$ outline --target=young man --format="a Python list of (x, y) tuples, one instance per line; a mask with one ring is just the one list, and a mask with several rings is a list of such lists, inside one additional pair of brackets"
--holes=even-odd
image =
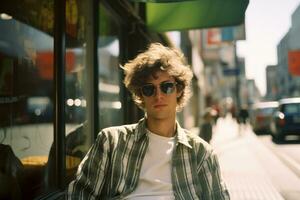
[(125, 85), (130, 91), (136, 104), (145, 111), (145, 117), (136, 124), (106, 128), (100, 132), (95, 143), (81, 163), (78, 170), (76, 179), (68, 185), (68, 199), (119, 199), (138, 200), (175, 199), (188, 200), (192, 199), (211, 200), (218, 200), (229, 199), (229, 194), (221, 178), (217, 157), (209, 145), (197, 136), (182, 128), (176, 121), (176, 111), (180, 110), (190, 97), (190, 84), (192, 77), (192, 73), (189, 67), (185, 65), (184, 57), (179, 51), (165, 47), (156, 43), (150, 46), (148, 50), (140, 54), (136, 58), (125, 65)]

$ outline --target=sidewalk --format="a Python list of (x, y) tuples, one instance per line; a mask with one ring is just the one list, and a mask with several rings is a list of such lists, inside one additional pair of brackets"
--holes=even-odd
[(211, 143), (218, 155), (223, 176), (230, 193), (232, 200), (284, 200), (282, 199), (294, 200), (299, 199), (300, 191), (300, 182), (298, 177), (293, 173), (268, 149), (264, 146), (252, 132), (250, 127), (242, 127), (239, 134), (238, 124), (229, 115), (225, 118), (220, 118), (214, 128), (214, 135)]

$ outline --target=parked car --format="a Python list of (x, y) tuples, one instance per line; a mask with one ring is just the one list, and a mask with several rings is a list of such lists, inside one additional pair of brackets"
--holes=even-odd
[(279, 100), (279, 104), (278, 107), (274, 113), (272, 117), (271, 124), (271, 132), (273, 141), (277, 141), (278, 142), (283, 141), (285, 140), (285, 136), (290, 135), (296, 135), (300, 136), (300, 98), (287, 98)]
[(273, 113), (278, 106), (278, 102), (276, 101), (267, 101), (265, 102), (259, 102), (254, 104), (250, 113), (250, 123), (252, 126), (253, 131), (257, 134), (270, 134), (271, 130), (270, 129), (270, 124), (272, 116)]

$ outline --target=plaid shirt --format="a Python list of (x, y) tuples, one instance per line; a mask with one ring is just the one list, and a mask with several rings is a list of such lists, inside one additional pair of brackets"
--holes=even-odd
[[(122, 199), (132, 192), (137, 187), (143, 159), (146, 153), (149, 141), (146, 131), (145, 120), (141, 119), (138, 124), (127, 125), (103, 129), (99, 134), (96, 141), (79, 166), (76, 179), (69, 184), (68, 191), (68, 199)], [(173, 189), (175, 199), (188, 200), (192, 199), (211, 200), (225, 200), (229, 199), (229, 194), (224, 183), (221, 178), (219, 165), (216, 154), (213, 151), (210, 146), (197, 136), (180, 127), (177, 122), (177, 133), (175, 137), (175, 148), (172, 157), (172, 166), (171, 170)]]

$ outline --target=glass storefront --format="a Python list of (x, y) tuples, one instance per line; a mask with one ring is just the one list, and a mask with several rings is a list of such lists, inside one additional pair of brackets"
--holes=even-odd
[[(6, 6), (8, 13), (1, 9), (0, 28), (0, 133), (1, 153), (6, 171), (1, 171), (1, 182), (5, 182), (9, 179), (12, 184), (6, 192), (12, 195), (25, 197), (30, 199), (36, 196), (42, 192), (44, 187), (44, 175), (50, 150), (53, 143), (53, 53), (53, 18), (54, 14), (53, 5), (53, 1), (44, 1), (37, 3), (29, 2), (21, 2), (23, 8), (21, 13), (17, 7), (14, 12), (11, 12), (14, 2)], [(36, 16), (40, 14), (41, 18), (37, 20)]]
[[(0, 198), (9, 199), (13, 198), (32, 199), (51, 191), (58, 190), (57, 179), (64, 179), (65, 186), (75, 177), (75, 173), (79, 164), (90, 147), (98, 131), (106, 127), (124, 124), (124, 107), (122, 99), (123, 89), (122, 77), (123, 73), (119, 65), (121, 51), (120, 46), (120, 26), (107, 7), (103, 6), (101, 1), (97, 2), (97, 9), (92, 8), (91, 2), (76, 0), (67, 0), (65, 14), (65, 78), (64, 84), (65, 98), (64, 102), (54, 102), (57, 94), (55, 68), (56, 60), (54, 46), (58, 40), (55, 36), (55, 18), (56, 14), (54, 0), (26, 1), (12, 0), (11, 2), (1, 4), (0, 13), (0, 145), (0, 168)], [(57, 154), (57, 140), (62, 139), (54, 137), (57, 123), (61, 123), (65, 129), (65, 155)], [(66, 161), (65, 177), (58, 177), (57, 168), (57, 155)], [(57, 117), (57, 104), (63, 104), (65, 112), (65, 122), (54, 122)], [(91, 12), (97, 10), (97, 35), (92, 36)], [(93, 114), (89, 101), (93, 103), (98, 113), (94, 125), (88, 120)], [(91, 76), (94, 72), (95, 83), (91, 83)], [(96, 42), (94, 50), (90, 42)], [(97, 85), (94, 90), (90, 87), (94, 84)], [(91, 62), (91, 58), (95, 59), (95, 63)], [(7, 188), (1, 187), (7, 184)]]
[[(55, 170), (54, 119), (55, 115), (54, 110), (54, 34), (54, 1), (13, 1), (1, 9), (0, 18), (0, 136), (1, 148), (0, 152), (3, 159), (13, 158), (8, 162), (4, 160), (4, 169), (12, 169), (8, 171), (1, 171), (1, 186), (9, 181), (13, 183), (6, 192), (9, 200), (12, 194), (28, 199), (31, 199), (55, 188)], [(87, 47), (86, 42), (87, 8), (86, 1), (68, 0), (66, 4), (66, 38), (65, 61), (65, 118), (66, 124), (65, 128), (66, 136), (66, 183), (73, 179), (78, 165), (90, 146), (92, 141), (86, 139), (94, 136), (86, 131), (85, 127), (87, 123), (87, 84), (87, 66), (86, 61), (87, 57), (86, 52)]]
[[(12, 158), (9, 162), (4, 159), (5, 168), (13, 169), (8, 172), (4, 171), (0, 173), (0, 184), (10, 183), (7, 190), (1, 189), (0, 196), (4, 190), (8, 198), (17, 197), (31, 199), (49, 191), (57, 189), (55, 185), (55, 162), (56, 158), (54, 140), (55, 101), (54, 74), (54, 45), (55, 41), (54, 34), (54, 1), (22, 1), (14, 0), (0, 9), (0, 113), (0, 155), (4, 155), (3, 159)], [(119, 57), (120, 51), (118, 25), (108, 11), (98, 2), (99, 16), (98, 14), (99, 27), (97, 39), (97, 66), (93, 66), (88, 61), (89, 56), (87, 52), (91, 52), (88, 45), (89, 36), (88, 31), (91, 7), (88, 2), (76, 0), (67, 0), (66, 4), (65, 49), (65, 111), (66, 155), (60, 155), (66, 157), (66, 178), (65, 183), (67, 184), (74, 178), (78, 165), (91, 145), (95, 134), (86, 129), (88, 122), (88, 96), (91, 89), (88, 74), (88, 69), (97, 67), (98, 99), (99, 119), (96, 119), (100, 129), (110, 126), (123, 124), (124, 110), (121, 99), (121, 76), (122, 72), (119, 66)], [(7, 174), (13, 171), (17, 173)]]

